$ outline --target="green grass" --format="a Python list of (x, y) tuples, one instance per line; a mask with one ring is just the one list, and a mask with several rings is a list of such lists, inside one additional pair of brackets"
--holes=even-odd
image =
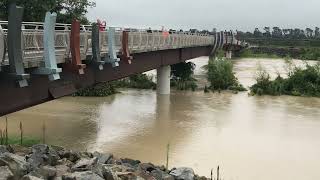
[[(36, 144), (40, 144), (41, 142), (41, 140), (36, 138), (28, 137), (23, 137), (22, 143), (22, 147), (23, 146), (29, 147), (32, 146)], [(9, 137), (8, 140), (8, 145), (20, 145), (21, 139), (20, 141), (20, 137)], [(5, 144), (4, 139), (3, 144), (3, 145)]]

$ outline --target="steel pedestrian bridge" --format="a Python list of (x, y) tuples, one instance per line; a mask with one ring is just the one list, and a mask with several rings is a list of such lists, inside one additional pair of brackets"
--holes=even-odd
[(214, 55), (219, 48), (228, 52), (237, 51), (245, 47), (245, 43), (238, 41), (233, 32), (219, 32), (212, 35), (208, 34), (181, 32), (168, 32), (156, 30), (112, 27), (102, 27), (97, 24), (89, 25), (81, 25), (76, 19), (70, 24), (56, 23), (56, 14), (48, 12), (45, 18), (45, 22), (22, 22), (22, 8), (12, 4), (10, 4), (8, 21), (0, 21), (0, 88), (1, 92), (0, 115), (2, 115), (61, 97), (75, 92), (79, 89), (98, 83), (111, 81), (135, 74), (181, 62), (201, 56)]

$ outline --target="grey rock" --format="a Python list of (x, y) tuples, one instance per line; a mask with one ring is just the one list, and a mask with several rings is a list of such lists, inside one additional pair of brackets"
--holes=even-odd
[(123, 158), (125, 159), (121, 159), (121, 162), (125, 164), (130, 164), (131, 166), (135, 166), (141, 163), (141, 161), (137, 160), (130, 159), (128, 158)]
[(142, 171), (147, 172), (151, 172), (157, 168), (152, 164), (150, 163), (141, 163), (140, 165), (139, 163), (138, 169), (140, 169)]
[(0, 154), (7, 153), (5, 152), (9, 153), (9, 151), (6, 146), (2, 145), (0, 145)]
[(7, 148), (11, 154), (12, 153), (22, 156), (25, 156), (32, 153), (31, 150), (32, 149), (24, 146), (18, 145), (9, 145), (11, 146), (7, 146)]
[(38, 168), (30, 173), (30, 175), (40, 178), (47, 179), (51, 179), (56, 176), (57, 172), (57, 169), (55, 167), (47, 166), (43, 166), (39, 168)]
[(13, 179), (13, 174), (9, 168), (8, 166), (0, 166), (0, 180), (9, 180)]
[(95, 157), (96, 158), (86, 159), (84, 158), (79, 160), (74, 166), (72, 166), (71, 170), (74, 171), (85, 171), (90, 170), (93, 166), (97, 164), (97, 160), (99, 160)]
[(173, 170), (168, 174), (173, 175), (176, 180), (193, 180), (194, 178), (194, 173), (193, 169), (185, 167), (180, 167), (182, 168), (178, 168)]
[(155, 170), (154, 169), (151, 173), (151, 177), (152, 175), (155, 179), (160, 180), (174, 180), (174, 177), (173, 176), (166, 173), (158, 169)]
[(47, 145), (41, 144), (37, 144), (39, 145), (34, 145), (32, 148), (32, 154), (28, 156), (27, 161), (28, 162), (32, 165), (33, 168), (39, 167), (41, 165), (49, 165), (54, 166), (58, 164), (58, 160), (60, 160), (58, 153)]
[(80, 159), (81, 157), (79, 152), (75, 152), (71, 150), (59, 149), (61, 150), (57, 151), (61, 159), (65, 158), (74, 163)]
[(64, 165), (57, 165), (56, 167), (55, 165), (56, 171), (56, 176), (58, 176), (58, 177), (63, 175), (64, 174), (68, 172), (70, 172), (70, 168), (68, 166)]
[(31, 175), (26, 175), (22, 177), (21, 180), (45, 180), (43, 178), (39, 178)]
[(115, 172), (110, 168), (106, 166), (103, 166), (102, 169), (102, 177), (103, 177), (108, 180), (119, 180), (119, 179)]
[(94, 152), (93, 155), (94, 157), (98, 158), (98, 163), (104, 164), (108, 164), (108, 162), (110, 162), (113, 157), (113, 155), (111, 154), (102, 154), (98, 152)]
[(85, 172), (80, 172), (68, 173), (62, 176), (62, 180), (103, 180), (103, 178), (94, 173), (90, 171), (83, 171)]
[(31, 169), (30, 164), (26, 162), (24, 157), (9, 153), (4, 153), (0, 155), (0, 166), (8, 166), (14, 175), (15, 177), (20, 178), (29, 173)]

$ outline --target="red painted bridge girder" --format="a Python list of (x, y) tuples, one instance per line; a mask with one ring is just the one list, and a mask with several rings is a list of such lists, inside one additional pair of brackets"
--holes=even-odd
[(0, 114), (1, 116), (39, 104), (59, 98), (74, 93), (79, 89), (91, 86), (97, 83), (107, 82), (123, 78), (133, 74), (140, 73), (159, 68), (161, 66), (174, 64), (202, 56), (208, 56), (213, 48), (212, 46), (207, 46), (203, 47), (194, 47), (179, 49), (165, 50), (133, 54), (133, 59), (131, 65), (126, 61), (120, 61), (120, 66), (114, 68), (109, 64), (104, 65), (104, 69), (100, 70), (93, 64), (88, 61), (87, 68), (84, 69), (84, 74), (79, 75), (79, 74), (64, 68), (60, 80), (54, 81), (49, 81), (47, 76), (35, 75), (32, 74), (32, 69), (25, 70), (31, 74), (29, 85), (28, 87), (20, 88), (16, 86), (16, 82), (4, 75), (0, 74)]

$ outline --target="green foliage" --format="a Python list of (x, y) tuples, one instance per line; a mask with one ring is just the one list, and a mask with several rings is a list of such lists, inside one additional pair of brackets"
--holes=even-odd
[(190, 62), (182, 62), (177, 64), (171, 65), (171, 86), (174, 87), (179, 90), (190, 90), (195, 91), (197, 88), (196, 79), (195, 79), (191, 76), (195, 73), (194, 72), (196, 66), (194, 63)]
[[(62, 23), (71, 23), (73, 18), (75, 18), (81, 21), (81, 23), (85, 24), (89, 23), (88, 19), (84, 16), (88, 13), (87, 9), (95, 6), (95, 2), (90, 0), (18, 0), (17, 5), (24, 7), (23, 21), (40, 22), (44, 21), (45, 14), (47, 11), (56, 12), (58, 14), (57, 18), (57, 22)], [(0, 20), (7, 20), (8, 14), (8, 2), (11, 0), (0, 0)]]
[(155, 89), (157, 84), (152, 81), (153, 77), (145, 74), (136, 74), (134, 75), (129, 76), (129, 78), (126, 85), (127, 88), (146, 89)]
[(198, 85), (196, 83), (196, 79), (190, 78), (192, 79), (184, 80), (179, 80), (175, 79), (171, 80), (171, 86), (174, 87), (178, 90), (190, 90), (195, 91), (198, 87)]
[(246, 89), (240, 84), (233, 71), (233, 64), (229, 61), (222, 58), (217, 58), (215, 60), (211, 59), (210, 59), (207, 67), (207, 76), (208, 80), (210, 83), (210, 89), (213, 90), (230, 90), (245, 91)]
[(302, 48), (301, 55), (300, 53), (299, 59), (306, 60), (320, 60), (320, 49), (318, 48)]
[(103, 97), (118, 93), (117, 92), (115, 86), (111, 83), (101, 83), (94, 86), (82, 89), (75, 93), (73, 96), (78, 96), (95, 97)]
[(118, 93), (119, 92), (115, 89), (118, 88), (126, 88), (147, 89), (154, 89), (156, 88), (156, 84), (152, 81), (152, 77), (144, 74), (136, 74), (124, 79), (111, 82), (107, 83), (103, 83), (97, 84), (91, 87), (85, 88), (81, 90), (74, 94), (74, 96), (78, 96), (99, 97), (103, 97), (111, 95)]
[(171, 75), (173, 79), (186, 80), (187, 80), (191, 79), (193, 74), (194, 74), (195, 64), (191, 62), (182, 62), (177, 64), (171, 65)]
[(267, 72), (263, 70), (259, 72), (256, 78), (256, 83), (250, 88), (251, 94), (264, 95), (264, 94), (269, 95), (284, 95), (305, 96), (309, 96), (320, 97), (320, 64), (313, 65), (306, 64), (306, 68), (295, 67), (288, 72), (288, 78), (285, 79), (279, 76), (274, 80), (270, 80), (270, 76)]
[[(22, 142), (22, 146), (24, 146), (28, 147), (32, 146), (36, 144), (40, 144), (41, 142), (41, 140), (36, 138), (26, 137), (24, 137)], [(8, 140), (8, 145), (21, 145), (20, 142), (21, 144), (20, 139), (21, 141), (20, 137), (9, 137)]]

